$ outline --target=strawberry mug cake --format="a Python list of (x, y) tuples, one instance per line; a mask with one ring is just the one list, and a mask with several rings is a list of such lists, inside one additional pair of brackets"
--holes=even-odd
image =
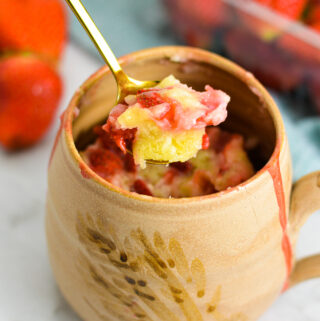
[[(136, 95), (127, 96), (124, 103), (114, 107), (110, 113), (106, 124), (93, 128), (97, 138), (81, 153), (83, 158), (93, 171), (111, 183), (126, 190), (146, 195), (165, 198), (172, 197), (176, 198), (197, 196), (211, 194), (239, 184), (251, 177), (255, 172), (244, 148), (244, 140), (241, 135), (223, 130), (216, 126), (225, 120), (227, 116), (227, 108), (230, 98), (226, 93), (214, 89), (207, 85), (204, 92), (199, 92), (181, 83), (173, 76), (169, 76), (161, 81), (156, 87), (139, 91)], [(169, 165), (150, 164), (145, 160), (167, 161)], [(127, 152), (132, 150), (132, 154)]]

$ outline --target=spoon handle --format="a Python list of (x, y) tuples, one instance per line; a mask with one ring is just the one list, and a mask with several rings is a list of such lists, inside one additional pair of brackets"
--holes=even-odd
[(90, 16), (80, 0), (66, 0), (66, 1), (92, 40), (99, 52), (102, 57), (108, 65), (117, 80), (119, 80), (119, 78), (123, 78), (123, 71), (117, 60), (117, 59), (111, 49), (98, 29)]

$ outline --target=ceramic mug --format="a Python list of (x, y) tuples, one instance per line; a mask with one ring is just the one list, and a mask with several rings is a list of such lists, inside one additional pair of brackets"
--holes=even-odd
[(95, 174), (83, 161), (79, 152), (91, 139), (90, 130), (95, 124), (103, 122), (115, 99), (116, 89), (114, 80), (107, 67), (103, 67), (79, 88), (63, 116), (49, 166), (46, 226), (50, 259), (57, 282), (66, 299), (80, 316), (86, 321), (119, 320), (203, 321), (212, 320), (254, 321), (264, 312), (283, 290), (303, 280), (320, 276), (320, 256), (309, 257), (301, 261), (295, 262), (294, 250), (299, 230), (310, 214), (320, 207), (320, 171), (305, 176), (294, 185), (292, 193), (291, 162), (287, 138), (279, 110), (266, 90), (252, 75), (233, 63), (212, 53), (188, 47), (162, 47), (140, 51), (123, 57), (120, 61), (126, 71), (137, 79), (162, 79), (170, 73), (196, 89), (203, 89), (205, 83), (223, 90), (231, 96), (228, 119), (223, 126), (243, 135), (247, 143), (254, 146), (252, 154), (258, 171), (253, 177), (237, 186), (215, 194), (198, 197), (175, 199), (163, 199), (131, 193), (112, 185)]

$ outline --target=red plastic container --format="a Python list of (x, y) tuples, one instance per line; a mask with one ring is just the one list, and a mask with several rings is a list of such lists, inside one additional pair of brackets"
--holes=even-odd
[(163, 0), (167, 8), (175, 31), (183, 43), (215, 51), (230, 58), (255, 74), (265, 85), (282, 92), (298, 93), (299, 97), (303, 96), (308, 106), (312, 107), (320, 113), (320, 34), (302, 23), (290, 20), (268, 8), (249, 0)]

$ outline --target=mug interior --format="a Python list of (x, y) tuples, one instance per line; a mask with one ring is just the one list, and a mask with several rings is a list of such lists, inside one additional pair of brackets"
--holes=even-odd
[[(147, 55), (139, 59), (128, 59), (131, 55), (125, 59), (124, 70), (132, 77), (143, 80), (160, 80), (171, 74), (184, 83), (197, 90), (204, 90), (204, 86), (208, 84), (214, 88), (222, 90), (231, 96), (231, 100), (228, 109), (228, 118), (221, 126), (229, 131), (241, 134), (245, 140), (245, 147), (256, 170), (260, 170), (269, 160), (275, 148), (277, 135), (274, 121), (271, 112), (271, 107), (266, 103), (265, 94), (252, 84), (258, 83), (251, 74), (232, 64), (235, 72), (230, 72), (230, 62), (205, 51), (208, 56), (216, 58), (203, 61), (195, 55), (188, 57), (169, 55)], [(116, 100), (116, 84), (114, 78), (107, 68), (104, 68), (90, 79), (84, 87), (77, 102), (78, 116), (73, 120), (72, 133), (78, 151), (84, 150), (86, 146), (95, 139), (92, 128), (98, 124), (104, 123)]]

